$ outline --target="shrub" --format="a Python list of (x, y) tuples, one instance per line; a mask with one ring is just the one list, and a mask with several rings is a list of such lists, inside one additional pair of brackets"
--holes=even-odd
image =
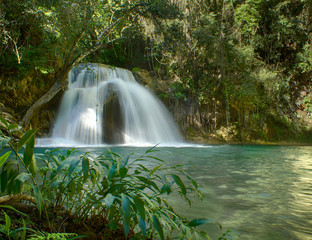
[[(154, 148), (147, 150), (142, 156), (133, 159), (133, 154), (122, 156), (108, 150), (101, 155), (94, 155), (87, 153), (80, 155), (73, 149), (64, 154), (60, 154), (58, 150), (47, 150), (43, 157), (39, 158), (34, 156), (35, 130), (31, 130), (23, 134), (17, 124), (9, 124), (0, 116), (0, 153), (6, 146), (11, 149), (0, 156), (1, 177), (1, 195), (25, 193), (32, 196), (38, 210), (42, 225), (49, 226), (49, 231), (59, 231), (54, 226), (58, 218), (64, 216), (73, 218), (75, 223), (101, 220), (101, 227), (111, 232), (122, 231), (126, 238), (141, 239), (168, 238), (173, 234), (181, 239), (191, 239), (203, 236), (208, 239), (207, 233), (196, 230), (197, 225), (212, 221), (205, 219), (195, 219), (190, 221), (175, 212), (164, 196), (176, 191), (190, 204), (189, 193), (196, 193), (201, 199), (202, 195), (195, 181), (181, 169), (181, 165), (168, 167), (164, 161), (153, 156)], [(37, 160), (42, 161), (43, 166), (37, 169)], [(25, 144), (24, 153), (20, 155), (19, 151)], [(98, 234), (106, 235), (110, 233), (101, 230)], [(12, 140), (17, 136), (23, 136), (17, 141)]]

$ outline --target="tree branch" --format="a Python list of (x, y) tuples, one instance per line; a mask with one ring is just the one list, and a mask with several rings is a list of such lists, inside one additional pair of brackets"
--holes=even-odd
[(97, 42), (94, 46), (80, 54), (72, 60), (73, 55), (76, 48), (79, 42), (83, 36), (86, 31), (86, 29), (81, 32), (77, 37), (71, 48), (67, 57), (54, 85), (50, 89), (49, 91), (40, 98), (32, 105), (30, 107), (27, 111), (22, 121), (22, 124), (25, 128), (29, 122), (34, 111), (41, 106), (46, 103), (50, 101), (59, 91), (63, 89), (67, 86), (67, 82), (65, 80), (71, 68), (77, 64), (83, 59), (90, 54), (107, 45), (107, 44), (116, 40), (110, 41), (104, 44), (102, 42), (112, 31), (121, 21), (123, 19), (130, 13), (135, 9), (141, 6), (146, 6), (151, 5), (146, 3), (141, 3), (133, 6), (129, 9), (120, 17), (115, 21), (104, 28), (102, 32), (99, 35)]

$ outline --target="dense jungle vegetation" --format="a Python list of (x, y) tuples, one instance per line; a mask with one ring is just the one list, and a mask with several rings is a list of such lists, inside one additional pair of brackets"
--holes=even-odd
[(0, 51), (0, 109), (6, 119), (19, 121), (25, 126), (31, 123), (41, 135), (48, 133), (62, 93), (66, 86), (66, 77), (69, 70), (79, 62), (97, 62), (132, 69), (140, 79), (147, 76), (153, 79), (150, 85), (169, 107), (187, 138), (199, 136), (206, 141), (253, 142), (257, 141), (266, 142), (288, 141), (311, 142), (312, 80), (312, 2), (308, 0), (176, 0), (167, 1), (157, 0), (136, 1), (92, 0), (75, 0), (71, 1), (59, 0), (21, 0), (15, 1), (3, 0), (1, 4), (0, 29), (1, 46)]

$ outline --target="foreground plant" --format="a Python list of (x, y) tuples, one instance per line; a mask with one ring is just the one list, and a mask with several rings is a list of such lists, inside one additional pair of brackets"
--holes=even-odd
[[(176, 239), (197, 239), (202, 238), (209, 239), (207, 233), (197, 230), (196, 227), (205, 223), (214, 221), (207, 219), (195, 219), (190, 221), (174, 211), (166, 196), (175, 192), (191, 204), (189, 197), (195, 195), (202, 199), (202, 194), (199, 190), (196, 181), (184, 172), (181, 165), (169, 166), (162, 160), (153, 156), (154, 148), (148, 150), (141, 156), (135, 158), (133, 153), (123, 156), (110, 151), (97, 155), (89, 153), (82, 154), (72, 149), (63, 154), (60, 150), (47, 150), (43, 156), (39, 157), (34, 155), (34, 138), (35, 130), (31, 130), (23, 134), (18, 125), (8, 123), (0, 116), (0, 153), (6, 146), (11, 149), (0, 156), (1, 177), (0, 205), (3, 199), (9, 199), (6, 203), (13, 202), (17, 199), (26, 201), (32, 208), (36, 207), (37, 211), (32, 211), (31, 221), (37, 221), (35, 225), (29, 226), (41, 225), (35, 230), (25, 225), (16, 230), (8, 228), (9, 216), (4, 214), (4, 218), (0, 221), (6, 222), (3, 234), (14, 234), (22, 229), (23, 236), (43, 238), (62, 237), (66, 239), (75, 235), (67, 234), (52, 234), (62, 232), (76, 232), (80, 229), (78, 233), (105, 239), (168, 239), (172, 236)], [(22, 136), (19, 141), (14, 141), (15, 136)], [(18, 153), (24, 145), (24, 154)], [(37, 168), (37, 160), (41, 167)], [(48, 232), (52, 232), (49, 236)]]
[[(46, 151), (45, 156), (42, 160), (47, 165), (40, 169), (44, 182), (42, 191), (45, 197), (51, 200), (49, 204), (55, 208), (63, 207), (65, 211), (70, 211), (75, 218), (83, 220), (92, 219), (102, 219), (105, 223), (106, 227), (112, 231), (118, 229), (123, 231), (126, 237), (133, 237), (152, 238), (156, 236), (162, 239), (169, 237), (173, 231), (179, 230), (179, 235), (182, 240), (201, 235), (206, 236), (205, 232), (197, 232), (195, 227), (208, 221), (196, 219), (189, 221), (176, 213), (170, 204), (164, 197), (172, 192), (177, 192), (191, 204), (187, 194), (194, 193), (201, 197), (202, 196), (195, 181), (182, 170), (180, 166), (167, 167), (165, 162), (150, 154), (155, 150), (149, 149), (140, 157), (132, 159), (133, 155), (129, 154), (124, 157), (110, 151), (104, 153), (97, 156), (87, 153), (77, 158), (73, 150), (68, 150), (66, 155), (56, 156), (57, 151)], [(189, 181), (187, 186), (180, 176)]]

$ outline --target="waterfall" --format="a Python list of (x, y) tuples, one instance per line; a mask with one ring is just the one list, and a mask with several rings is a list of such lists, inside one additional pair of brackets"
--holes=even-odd
[(96, 64), (89, 64), (75, 67), (70, 72), (68, 78), (68, 90), (65, 92), (52, 134), (51, 142), (55, 144), (76, 145), (121, 144), (136, 145), (177, 143), (182, 141), (182, 137), (171, 116), (160, 100), (148, 89), (139, 84), (129, 70), (118, 68), (113, 68)]

